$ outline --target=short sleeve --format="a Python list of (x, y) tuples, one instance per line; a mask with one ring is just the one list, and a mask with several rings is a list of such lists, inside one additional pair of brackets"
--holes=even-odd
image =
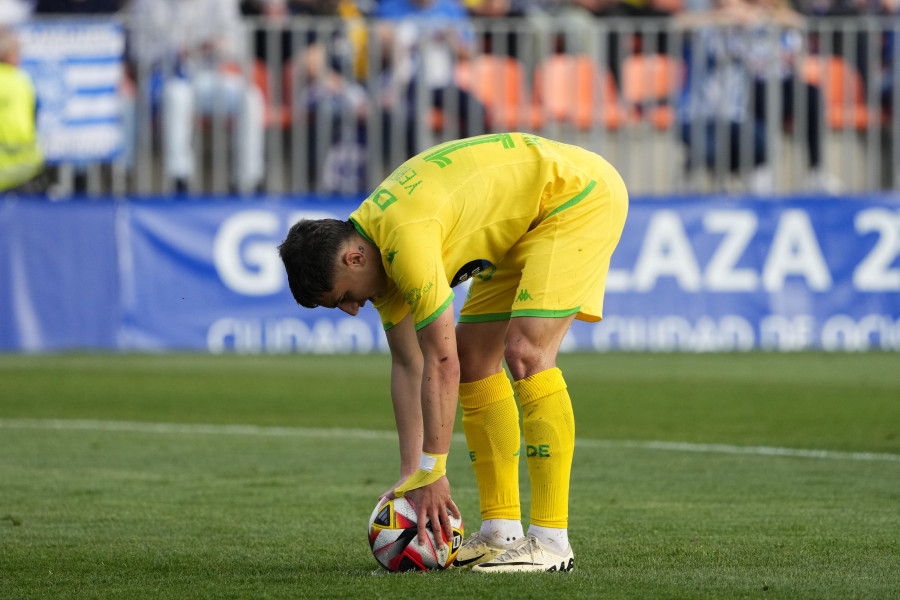
[(442, 258), (440, 225), (434, 222), (424, 222), (402, 227), (392, 235), (387, 248), (382, 249), (388, 258), (387, 271), (413, 315), (416, 330), (421, 329), (442, 314), (452, 303), (453, 295), (448, 282)]
[(389, 293), (376, 301), (373, 305), (378, 311), (384, 330), (387, 331), (400, 322), (410, 312), (410, 308), (406, 303), (404, 297), (396, 287), (393, 287)]

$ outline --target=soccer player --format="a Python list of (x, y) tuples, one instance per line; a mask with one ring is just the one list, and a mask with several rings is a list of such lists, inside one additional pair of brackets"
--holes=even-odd
[[(569, 483), (574, 446), (574, 416), (565, 381), (555, 362), (560, 345), (573, 320), (600, 321), (608, 263), (624, 226), (628, 201), (626, 187), (616, 170), (600, 156), (581, 148), (522, 133), (500, 133), (447, 142), (415, 156), (399, 167), (346, 220), (302, 220), (293, 226), (279, 249), (294, 299), (304, 307), (326, 306), (355, 315), (368, 300), (379, 310), (392, 356), (391, 393), (400, 441), (401, 478), (388, 494), (409, 497), (417, 507), (420, 539), (424, 541), (426, 517), (451, 532), (448, 513), (459, 516), (445, 473), (458, 398), (463, 410), (462, 422), (479, 489), (482, 526), (461, 547), (455, 564), (483, 572), (524, 571), (570, 571), (575, 564), (567, 532)], [(518, 474), (521, 439), (518, 405), (521, 409), (532, 501), (528, 534), (524, 535), (521, 519)], [(457, 325), (454, 329), (453, 286), (468, 281), (472, 282)], [(502, 367), (504, 358), (515, 383), (511, 385)]]

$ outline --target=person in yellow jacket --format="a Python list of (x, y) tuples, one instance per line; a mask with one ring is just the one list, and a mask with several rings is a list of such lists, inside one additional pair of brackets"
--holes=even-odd
[(0, 192), (20, 186), (41, 172), (44, 164), (43, 155), (37, 142), (35, 123), (36, 102), (34, 88), (29, 76), (18, 66), (18, 42), (15, 34), (11, 29), (0, 28)]
[[(565, 381), (555, 362), (559, 347), (573, 320), (600, 321), (609, 260), (623, 232), (629, 197), (621, 177), (607, 161), (588, 150), (525, 133), (498, 133), (447, 142), (413, 157), (394, 171), (346, 220), (302, 220), (291, 228), (280, 250), (293, 297), (301, 306), (338, 308), (354, 316), (369, 300), (379, 312), (392, 356), (391, 392), (400, 441), (401, 479), (384, 495), (409, 497), (417, 508), (420, 539), (424, 541), (426, 518), (450, 532), (448, 513), (459, 517), (445, 473), (457, 402), (463, 407), (462, 423), (478, 485), (482, 520), (481, 529), (461, 546), (455, 564), (481, 572), (532, 571), (569, 571), (576, 565), (567, 534), (569, 482), (574, 446), (574, 416)], [(518, 406), (521, 410), (532, 502), (528, 535), (522, 529), (518, 474), (521, 437)], [(454, 327), (453, 286), (471, 282), (458, 324)], [(504, 359), (514, 381), (511, 385), (502, 367)]]

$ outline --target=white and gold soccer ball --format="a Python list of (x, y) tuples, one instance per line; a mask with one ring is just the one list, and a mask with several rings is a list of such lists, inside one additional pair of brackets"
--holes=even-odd
[(417, 515), (416, 510), (412, 503), (405, 498), (380, 498), (369, 520), (368, 529), (369, 544), (375, 558), (382, 567), (392, 572), (411, 571), (424, 571), (447, 568), (452, 564), (463, 540), (463, 524), (461, 520), (450, 515), (452, 530), (451, 539), (446, 539), (439, 524), (437, 528), (445, 543), (443, 547), (438, 548), (434, 538), (434, 533), (430, 520), (426, 525), (428, 538), (425, 544), (418, 543)]

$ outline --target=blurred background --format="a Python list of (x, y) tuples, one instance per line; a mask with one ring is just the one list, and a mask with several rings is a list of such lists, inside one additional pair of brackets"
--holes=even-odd
[(623, 175), (633, 199), (623, 241), (613, 258), (603, 324), (575, 324), (565, 350), (693, 351), (900, 350), (900, 121), (898, 0), (130, 0), (0, 0), (0, 352), (41, 352), (76, 350), (239, 352), (251, 353), (383, 351), (386, 343), (374, 313), (355, 319), (294, 306), (275, 249), (292, 223), (303, 216), (344, 218), (404, 159), (441, 141), (478, 134), (523, 130), (588, 148), (608, 158)]

